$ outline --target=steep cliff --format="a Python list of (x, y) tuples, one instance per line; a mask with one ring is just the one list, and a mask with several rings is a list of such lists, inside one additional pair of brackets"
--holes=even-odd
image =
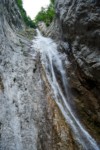
[[(41, 84), (41, 80), (39, 71), (39, 67), (36, 67), (38, 59), (38, 57), (36, 53), (34, 53), (34, 57), (30, 55), (31, 47), (31, 41), (27, 38), (25, 37), (26, 33), (23, 37), (22, 34), (24, 34), (24, 27), (19, 10), (16, 4), (15, 0), (1, 0), (0, 3), (0, 150), (36, 150), (39, 144), (38, 139), (39, 133), (40, 127), (39, 129), (40, 123), (43, 128), (42, 122), (45, 120), (44, 114), (45, 110), (45, 98)], [(45, 132), (44, 136), (45, 138), (46, 130), (46, 126), (45, 128)], [(48, 142), (46, 139), (46, 143), (48, 146)]]
[(18, 8), (15, 1), (13, 0), (8, 0), (4, 1), (6, 0), (1, 0), (0, 5), (0, 17), (1, 21), (0, 21), (3, 25), (4, 21), (6, 22), (12, 27), (16, 26), (16, 28), (18, 28), (22, 27), (22, 19)]
[[(0, 150), (61, 150), (74, 150), (83, 149), (75, 137), (71, 129), (70, 125), (66, 121), (60, 109), (56, 104), (54, 95), (49, 82), (46, 75), (46, 71), (40, 59), (41, 56), (39, 52), (34, 49), (32, 45), (32, 41), (30, 40), (29, 29), (26, 31), (18, 8), (15, 0), (1, 0), (0, 5)], [(64, 54), (61, 58), (66, 68), (67, 76), (69, 84), (69, 88), (73, 94), (73, 100), (76, 104), (74, 108), (80, 119), (85, 125), (90, 133), (99, 141), (100, 137), (99, 125), (100, 121), (100, 113), (99, 90), (100, 76), (99, 67), (99, 33), (99, 29), (98, 25), (100, 20), (99, 13), (99, 1), (78, 1), (56, 0), (56, 15), (55, 20), (46, 34), (57, 40), (58, 46), (58, 50)], [(60, 86), (61, 80), (59, 73), (56, 68), (55, 71), (58, 76), (57, 78)], [(46, 43), (42, 46), (47, 46), (45, 49), (49, 48), (48, 47), (48, 43)], [(66, 64), (67, 55), (70, 63)]]
[(65, 149), (68, 147), (69, 150), (75, 149), (76, 145), (72, 137), (71, 132), (69, 128), (66, 124), (64, 119), (55, 102), (49, 95), (51, 93), (50, 91), (46, 92), (48, 88), (44, 86), (41, 76), (43, 77), (44, 71), (40, 72), (41, 68), (39, 57), (39, 54), (32, 47), (32, 42), (26, 37), (30, 37), (29, 32), (25, 31), (25, 28), (18, 8), (15, 0), (1, 0), (0, 5), (0, 150), (48, 150)]
[(69, 85), (74, 97), (74, 101), (76, 105), (76, 111), (78, 115), (82, 120), (82, 121), (87, 127), (90, 132), (93, 132), (93, 135), (100, 139), (100, 130), (99, 132), (100, 124), (100, 98), (99, 94), (100, 90), (100, 50), (99, 52), (100, 46), (100, 2), (96, 0), (56, 0), (55, 5), (56, 14), (55, 18), (54, 25), (49, 28), (50, 35), (47, 31), (47, 35), (49, 35), (55, 39), (60, 42), (59, 43), (58, 49), (66, 55), (67, 54), (70, 64), (67, 68), (66, 66), (67, 73), (69, 77)]

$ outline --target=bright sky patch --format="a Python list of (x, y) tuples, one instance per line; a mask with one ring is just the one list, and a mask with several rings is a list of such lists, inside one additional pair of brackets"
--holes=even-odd
[(37, 14), (41, 9), (41, 7), (45, 7), (49, 5), (50, 1), (51, 0), (23, 0), (23, 6), (26, 11), (28, 16), (30, 16), (31, 19), (34, 19)]

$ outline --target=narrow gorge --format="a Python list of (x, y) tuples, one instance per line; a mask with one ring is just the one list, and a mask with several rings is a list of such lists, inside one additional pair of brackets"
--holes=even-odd
[(45, 27), (44, 23), (40, 23), (39, 30), (26, 27), (24, 23), (19, 9), (15, 0), (1, 0), (0, 3), (0, 150), (100, 150), (100, 98), (99, 94), (100, 90), (100, 2), (97, 0), (55, 0), (55, 16), (53, 21), (49, 27)]

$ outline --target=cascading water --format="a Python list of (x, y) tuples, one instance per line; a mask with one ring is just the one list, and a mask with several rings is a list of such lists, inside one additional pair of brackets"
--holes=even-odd
[[(70, 126), (73, 132), (74, 137), (82, 147), (83, 150), (98, 150), (100, 149), (96, 142), (86, 130), (80, 122), (77, 116), (76, 116), (74, 111), (73, 108), (70, 103), (71, 99), (71, 94), (69, 90), (68, 89), (68, 83), (66, 77), (67, 76), (63, 66), (62, 61), (61, 61), (59, 52), (57, 50), (57, 45), (52, 39), (43, 37), (39, 31), (38, 29), (37, 32), (37, 36), (35, 40), (33, 40), (33, 45), (34, 49), (40, 52), (41, 62), (43, 64), (45, 71), (47, 79), (49, 82), (54, 93), (55, 99), (56, 102), (65, 118), (67, 122)], [(62, 81), (64, 92), (61, 91), (63, 91), (58, 82), (57, 78), (56, 71), (58, 71), (60, 75), (60, 77)]]

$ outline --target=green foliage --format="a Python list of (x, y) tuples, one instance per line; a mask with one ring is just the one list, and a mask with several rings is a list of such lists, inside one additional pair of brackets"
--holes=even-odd
[(32, 28), (35, 28), (35, 24), (31, 19), (28, 15), (27, 17), (26, 11), (24, 10), (22, 0), (16, 0), (17, 4), (19, 8), (23, 19), (26, 25)]
[(17, 4), (20, 9), (23, 7), (22, 4), (22, 0), (16, 0)]
[(35, 21), (36, 24), (39, 24), (37, 23), (41, 21), (45, 22), (46, 25), (49, 26), (53, 19), (55, 14), (54, 7), (54, 0), (49, 0), (51, 1), (50, 5), (46, 8), (43, 8), (42, 6), (41, 10), (37, 15), (34, 21)]
[(50, 0), (50, 1), (54, 6), (55, 1), (56, 0)]

